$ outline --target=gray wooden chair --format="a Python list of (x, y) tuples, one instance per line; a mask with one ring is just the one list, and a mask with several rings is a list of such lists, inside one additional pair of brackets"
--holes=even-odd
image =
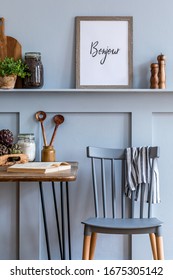
[[(133, 194), (130, 200), (124, 193), (124, 186), (125, 176), (124, 172), (125, 158), (125, 150), (121, 149), (100, 148), (92, 147), (87, 147), (87, 157), (91, 158), (93, 183), (93, 188), (95, 212), (95, 216), (83, 221), (84, 227), (83, 254), (82, 258), (85, 260), (90, 260), (94, 258), (94, 254), (96, 243), (97, 233), (116, 234), (125, 234), (129, 235), (136, 234), (149, 234), (153, 256), (154, 260), (159, 260), (164, 259), (163, 244), (162, 231), (161, 233), (162, 222), (156, 218), (151, 217), (151, 208), (152, 204), (151, 197), (152, 191), (150, 188), (149, 197), (149, 202), (145, 203), (144, 195), (145, 193), (145, 188), (141, 188), (140, 199), (140, 208), (139, 205), (139, 201), (137, 207), (135, 206), (136, 202)], [(159, 151), (158, 147), (150, 147), (149, 154), (151, 159), (152, 165), (155, 158), (159, 157)], [(116, 200), (120, 205), (121, 211), (117, 211), (116, 204)], [(117, 217), (117, 213), (121, 212), (121, 216)], [(117, 180), (118, 176), (121, 177), (117, 184)], [(121, 191), (117, 192), (117, 188), (121, 188)], [(120, 193), (121, 197), (118, 197), (117, 193)], [(136, 212), (140, 213), (136, 218)], [(107, 173), (109, 173), (109, 178), (108, 180)], [(99, 178), (96, 176), (99, 172)], [(107, 189), (109, 185), (110, 190)], [(106, 203), (108, 199), (109, 203)], [(146, 211), (146, 206), (147, 208), (147, 214)]]

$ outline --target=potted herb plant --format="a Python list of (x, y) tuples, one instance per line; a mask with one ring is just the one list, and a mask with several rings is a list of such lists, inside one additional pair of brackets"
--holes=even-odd
[(15, 60), (11, 57), (7, 57), (2, 60), (0, 60), (0, 88), (7, 89), (15, 88), (14, 87), (16, 82), (17, 77), (25, 78), (26, 76), (30, 76), (30, 74), (28, 70), (28, 67), (21, 59)]

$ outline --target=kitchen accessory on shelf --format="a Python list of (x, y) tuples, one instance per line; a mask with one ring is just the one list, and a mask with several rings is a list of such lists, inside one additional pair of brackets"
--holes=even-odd
[(35, 115), (36, 119), (41, 123), (42, 132), (44, 144), (44, 146), (47, 146), (47, 143), (45, 129), (43, 123), (46, 118), (46, 113), (43, 111), (38, 111)]
[(158, 77), (159, 73), (159, 67), (158, 63), (152, 63), (151, 66), (151, 73), (150, 84), (150, 88), (153, 89), (158, 89), (159, 87), (159, 75)]
[[(15, 59), (15, 60), (20, 59), (22, 59), (22, 48), (20, 43), (14, 38), (10, 36), (5, 36), (5, 20), (2, 16), (0, 19), (0, 59), (2, 60), (6, 57), (11, 57)], [(20, 78), (18, 76), (15, 86), (17, 88), (21, 88), (22, 86), (22, 82)]]
[(53, 119), (55, 123), (55, 126), (51, 140), (49, 145), (52, 146), (55, 138), (58, 127), (60, 125), (64, 122), (64, 117), (61, 115), (55, 115)]
[(157, 58), (159, 66), (159, 88), (161, 89), (165, 89), (166, 87), (166, 59), (165, 55), (161, 54), (157, 57)]
[(152, 63), (150, 67), (151, 67), (150, 87), (152, 89), (165, 89), (166, 87), (166, 57), (161, 52), (161, 54), (157, 56), (157, 59), (158, 63)]
[(24, 84), (23, 84), (25, 88), (40, 88), (42, 87), (44, 82), (43, 71), (43, 65), (41, 59), (41, 53), (39, 52), (28, 52), (26, 53), (25, 54), (25, 62), (27, 65), (29, 69), (30, 74), (32, 74), (28, 77), (25, 77), (24, 82)]

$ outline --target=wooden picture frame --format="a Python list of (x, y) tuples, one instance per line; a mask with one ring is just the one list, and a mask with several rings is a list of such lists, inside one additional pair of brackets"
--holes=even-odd
[(133, 70), (133, 17), (118, 17), (114, 16), (110, 17), (78, 16), (76, 19), (76, 88), (132, 88)]

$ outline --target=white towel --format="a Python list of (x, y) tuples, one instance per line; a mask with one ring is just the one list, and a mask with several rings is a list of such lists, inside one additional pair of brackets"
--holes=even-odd
[[(151, 176), (150, 177), (152, 165), (151, 167), (151, 161), (149, 157), (149, 151), (150, 147), (141, 147), (137, 148), (135, 147), (131, 147), (126, 149), (126, 175), (125, 192), (127, 196), (131, 198), (131, 192), (135, 190), (135, 199), (137, 200), (141, 185), (141, 184), (145, 184), (146, 187), (149, 187), (150, 184)], [(159, 177), (158, 162), (156, 157), (153, 162), (153, 179), (151, 183), (152, 191), (152, 203), (159, 203), (160, 201), (159, 181)], [(149, 193), (149, 188), (148, 189), (148, 193)], [(148, 194), (147, 195), (148, 198)]]
[(159, 179), (159, 174), (158, 163), (158, 159), (156, 159), (158, 158), (154, 159), (153, 166), (153, 181), (151, 182), (152, 194), (152, 203), (159, 203), (161, 202), (160, 195), (159, 184), (160, 186)]

